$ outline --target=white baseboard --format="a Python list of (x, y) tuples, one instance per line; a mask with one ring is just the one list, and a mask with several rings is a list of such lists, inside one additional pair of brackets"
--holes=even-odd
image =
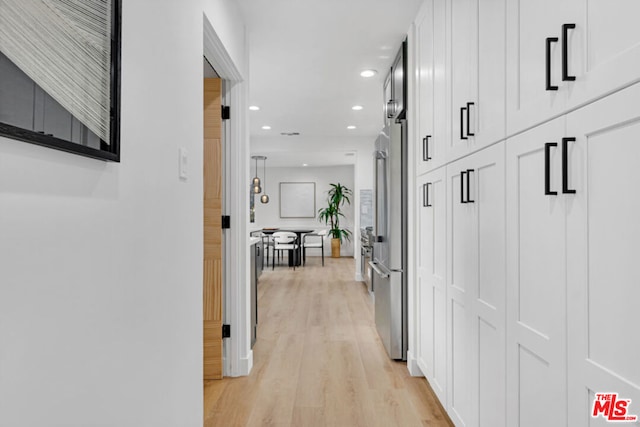
[(416, 377), (424, 377), (424, 375), (421, 370), (418, 366), (417, 360), (411, 351), (407, 351), (407, 368), (411, 376)]
[(358, 271), (355, 275), (355, 281), (359, 282), (363, 282), (365, 281), (361, 273), (359, 272)]
[(250, 350), (249, 351), (246, 358), (240, 358), (237, 371), (237, 376), (248, 376), (250, 373), (252, 369), (253, 365), (253, 352), (254, 351)]

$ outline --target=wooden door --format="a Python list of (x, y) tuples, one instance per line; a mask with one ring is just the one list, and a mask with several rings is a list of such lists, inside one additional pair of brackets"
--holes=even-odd
[[(507, 144), (506, 168), (507, 234), (507, 425), (516, 427), (567, 426), (566, 343), (566, 274), (565, 201), (561, 186), (561, 145), (559, 140), (564, 134), (564, 116), (510, 139)], [(545, 142), (556, 142), (559, 146), (550, 148), (551, 191), (557, 191), (557, 195), (545, 195)]]
[(635, 196), (638, 187), (637, 164), (640, 154), (638, 139), (640, 132), (640, 85), (636, 85), (575, 112), (567, 116), (567, 137), (574, 137), (568, 148), (569, 187), (577, 193), (567, 195), (568, 206), (567, 225), (569, 352), (569, 425), (610, 425), (602, 418), (593, 421), (590, 416), (595, 393), (618, 392), (620, 399), (632, 399), (628, 415), (640, 415), (640, 341), (636, 338), (640, 315), (637, 305), (640, 300), (640, 270), (637, 263), (640, 258), (640, 222), (637, 217), (640, 210), (640, 198)]
[(222, 131), (221, 108), (221, 79), (215, 78), (206, 78), (204, 82), (204, 150), (203, 154), (204, 164), (203, 200), (204, 207), (203, 218), (204, 222), (203, 281), (203, 312), (204, 328), (203, 344), (204, 348), (203, 355), (204, 379), (222, 379), (222, 325), (223, 317), (222, 304), (223, 298), (222, 275), (222, 230), (221, 226), (222, 210)]

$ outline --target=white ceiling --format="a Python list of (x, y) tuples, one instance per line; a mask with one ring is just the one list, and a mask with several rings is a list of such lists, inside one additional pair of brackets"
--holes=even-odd
[[(266, 164), (269, 167), (306, 167), (323, 167), (341, 165), (355, 165), (356, 155), (355, 151), (326, 151), (320, 152), (302, 151), (284, 151), (272, 152), (262, 151), (256, 152), (251, 155), (263, 155), (267, 157)], [(253, 171), (255, 167), (255, 161), (251, 160), (251, 170)], [(258, 167), (260, 171), (263, 166), (262, 161), (258, 161)]]
[[(298, 138), (303, 145), (307, 138), (330, 137), (368, 136), (373, 140), (382, 127), (382, 85), (389, 68), (418, 10), (421, 0), (237, 0), (243, 13), (248, 30), (250, 47), (250, 104), (259, 106), (261, 111), (250, 111), (250, 131), (252, 142), (261, 138), (279, 136), (281, 132), (299, 132), (301, 136), (285, 136), (281, 138)], [(363, 69), (374, 69), (379, 72), (376, 76), (366, 79), (359, 75)], [(352, 111), (352, 105), (363, 105), (362, 111)], [(303, 150), (322, 151), (322, 147), (314, 146)], [(272, 130), (261, 130), (262, 125), (270, 125)], [(348, 130), (347, 125), (354, 125), (358, 129)]]

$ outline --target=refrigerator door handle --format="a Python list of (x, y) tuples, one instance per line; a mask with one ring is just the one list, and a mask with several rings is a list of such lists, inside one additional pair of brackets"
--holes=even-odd
[(389, 276), (390, 275), (385, 273), (378, 267), (377, 263), (370, 261), (369, 264), (372, 269), (382, 278), (388, 278)]
[(375, 219), (376, 225), (375, 242), (382, 242), (385, 235), (387, 235), (387, 215), (386, 208), (388, 204), (387, 191), (387, 154), (383, 151), (377, 151), (376, 154), (375, 172), (376, 176), (376, 202)]

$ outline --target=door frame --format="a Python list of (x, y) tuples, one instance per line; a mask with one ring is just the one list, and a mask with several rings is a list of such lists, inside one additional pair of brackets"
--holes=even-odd
[(224, 323), (231, 325), (231, 338), (223, 340), (223, 376), (239, 376), (248, 375), (253, 365), (253, 355), (250, 346), (249, 294), (248, 233), (248, 200), (244, 178), (249, 172), (249, 140), (247, 130), (248, 89), (246, 80), (224, 46), (207, 17), (203, 15), (203, 55), (223, 81), (223, 101), (231, 106), (231, 119), (223, 122), (223, 136), (222, 140), (224, 156), (223, 179), (223, 214), (231, 216), (231, 228), (223, 231), (223, 267)]

